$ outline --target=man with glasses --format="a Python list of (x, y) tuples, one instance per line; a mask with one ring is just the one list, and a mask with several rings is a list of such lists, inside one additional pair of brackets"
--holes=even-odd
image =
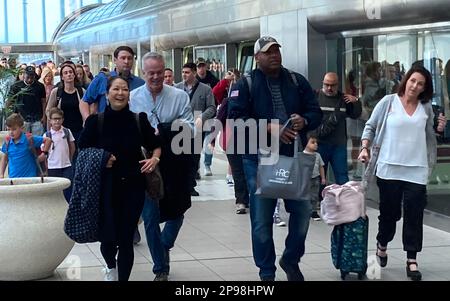
[(357, 119), (361, 114), (362, 107), (358, 97), (348, 94), (344, 94), (339, 91), (339, 82), (338, 75), (333, 72), (325, 73), (322, 89), (318, 93), (317, 98), (320, 106), (324, 114), (322, 121), (322, 125), (318, 128), (317, 132), (319, 137), (319, 145), (318, 150), (324, 162), (325, 173), (327, 171), (328, 163), (332, 163), (331, 164), (337, 185), (348, 182), (347, 149), (346, 118)]

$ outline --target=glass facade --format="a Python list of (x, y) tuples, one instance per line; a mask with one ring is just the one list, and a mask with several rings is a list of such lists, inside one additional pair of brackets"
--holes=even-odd
[[(349, 137), (349, 160), (351, 157), (349, 177), (357, 180), (361, 178), (362, 168), (356, 160), (359, 152), (360, 139), (365, 123), (377, 102), (387, 94), (396, 93), (402, 78), (412, 65), (419, 64), (430, 70), (433, 80), (434, 94), (432, 102), (435, 113), (443, 112), (446, 116), (450, 116), (450, 30), (419, 30), (404, 32), (395, 32), (378, 35), (358, 35), (336, 39), (331, 41), (330, 45), (338, 45), (337, 71), (342, 79), (341, 84), (342, 91), (360, 97), (364, 109), (360, 119), (356, 120), (348, 119), (347, 130)], [(450, 167), (450, 129), (448, 125), (443, 137), (438, 137), (438, 163), (429, 179), (428, 186), (428, 209), (450, 216), (450, 207), (446, 203), (450, 193), (450, 183), (449, 179)]]
[(0, 0), (0, 43), (4, 44), (9, 43), (43, 43), (50, 42), (53, 34), (56, 29), (66, 16), (70, 15), (74, 11), (86, 5), (106, 3), (112, 2), (114, 0)]

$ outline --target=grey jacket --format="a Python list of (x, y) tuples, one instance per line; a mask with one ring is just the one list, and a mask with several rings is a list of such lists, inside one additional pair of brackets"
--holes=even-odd
[[(199, 84), (194, 94), (191, 99), (190, 104), (193, 112), (200, 111), (201, 115), (200, 116), (203, 122), (207, 121), (206, 120), (214, 118), (216, 114), (216, 108), (214, 96), (211, 88), (207, 85), (199, 82)], [(186, 91), (184, 81), (174, 85), (175, 87)], [(198, 116), (194, 116), (194, 120), (195, 118)]]
[[(396, 94), (391, 94), (384, 97), (375, 107), (370, 118), (366, 123), (361, 139), (362, 140), (367, 139), (372, 143), (371, 148), (371, 156), (366, 171), (365, 175), (368, 179), (375, 174), (375, 173), (379, 150), (384, 137), (386, 120), (392, 103), (395, 98)], [(437, 156), (437, 149), (436, 134), (434, 128), (434, 115), (431, 102), (423, 104), (425, 112), (428, 116), (426, 127), (426, 140), (428, 159), (429, 172), (431, 172), (436, 162)]]

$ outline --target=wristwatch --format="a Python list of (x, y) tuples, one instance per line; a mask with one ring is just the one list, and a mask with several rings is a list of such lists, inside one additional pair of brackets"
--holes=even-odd
[(369, 148), (367, 146), (363, 146), (360, 148), (360, 152), (365, 149), (368, 151), (369, 151)]

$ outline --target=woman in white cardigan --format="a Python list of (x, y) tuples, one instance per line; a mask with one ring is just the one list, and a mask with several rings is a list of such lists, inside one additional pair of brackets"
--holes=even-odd
[[(398, 93), (385, 96), (375, 107), (373, 112), (365, 127), (361, 140), (362, 145), (360, 154), (358, 159), (363, 162), (369, 161), (366, 176), (376, 176), (380, 194), (377, 242), (377, 257), (382, 267), (387, 265), (387, 245), (395, 237), (396, 223), (401, 218), (402, 200), (403, 202), (403, 247), (407, 254), (407, 265), (406, 270), (407, 276), (413, 280), (421, 280), (422, 276), (416, 260), (417, 253), (421, 251), (423, 238), (423, 213), (427, 202), (426, 187), (428, 177), (436, 161), (436, 138), (434, 126), (434, 116), (430, 100), (433, 94), (432, 78), (430, 72), (422, 67), (414, 67), (407, 72), (400, 85)], [(446, 121), (445, 117), (441, 114), (438, 118), (437, 132), (443, 132)]]

